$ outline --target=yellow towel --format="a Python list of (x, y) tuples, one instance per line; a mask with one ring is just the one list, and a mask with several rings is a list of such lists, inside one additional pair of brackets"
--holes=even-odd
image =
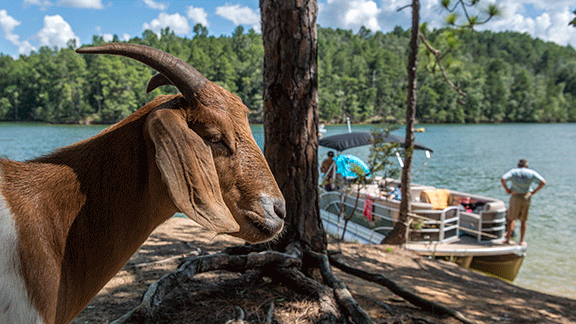
[(435, 210), (443, 210), (449, 206), (449, 199), (450, 195), (449, 190), (445, 189), (426, 189), (421, 192), (420, 199), (421, 201), (430, 203)]

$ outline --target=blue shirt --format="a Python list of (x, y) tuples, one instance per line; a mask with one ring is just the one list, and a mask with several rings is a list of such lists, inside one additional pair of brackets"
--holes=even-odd
[(538, 182), (545, 181), (543, 177), (535, 171), (528, 168), (523, 167), (519, 168), (512, 169), (503, 175), (502, 178), (506, 180), (511, 180), (511, 190), (517, 193), (528, 193), (530, 190), (530, 186), (533, 181), (538, 180)]

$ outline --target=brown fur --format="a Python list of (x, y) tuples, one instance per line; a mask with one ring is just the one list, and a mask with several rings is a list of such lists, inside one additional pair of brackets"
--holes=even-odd
[(26, 162), (18, 162), (0, 159), (0, 190), (14, 216), (19, 236), (19, 251), (24, 279), (34, 305), (48, 323), (68, 323), (82, 310), (106, 282), (110, 280), (157, 226), (179, 211), (211, 229), (232, 234), (252, 242), (268, 240), (275, 236), (282, 226), (259, 202), (263, 194), (273, 199), (277, 216), (283, 217), (283, 198), (261, 153), (251, 135), (246, 116), (246, 109), (239, 99), (216, 85), (210, 83), (207, 90), (214, 94), (212, 102), (186, 103), (180, 95), (159, 97), (124, 120), (92, 138), (61, 149), (47, 156)]

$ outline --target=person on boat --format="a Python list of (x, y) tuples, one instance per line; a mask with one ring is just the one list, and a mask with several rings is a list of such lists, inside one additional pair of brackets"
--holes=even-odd
[[(507, 230), (505, 243), (509, 244), (511, 236), (515, 228), (516, 219), (519, 219), (521, 223), (520, 232), (520, 244), (525, 245), (524, 237), (526, 232), (528, 215), (531, 200), (531, 196), (540, 190), (546, 183), (545, 179), (537, 172), (528, 168), (528, 161), (522, 158), (518, 163), (516, 168), (510, 170), (503, 175), (501, 179), (501, 183), (507, 193), (511, 195), (507, 216)], [(529, 190), (533, 181), (539, 181), (538, 186), (533, 190)], [(509, 179), (511, 182), (511, 187), (506, 186)]]
[(332, 185), (333, 181), (330, 180), (332, 180), (336, 170), (336, 164), (334, 160), (335, 155), (333, 151), (329, 151), (327, 154), (327, 159), (326, 159), (322, 162), (320, 170), (324, 176), (325, 189), (326, 191), (330, 191), (334, 189)]
[(324, 123), (320, 123), (319, 126), (318, 133), (318, 137), (320, 140), (323, 136), (322, 132), (323, 133), (325, 133), (327, 131), (325, 127), (325, 124)]
[(402, 197), (401, 187), (402, 185), (401, 183), (396, 187), (395, 187), (393, 192), (392, 194), (392, 198), (396, 200), (401, 201)]

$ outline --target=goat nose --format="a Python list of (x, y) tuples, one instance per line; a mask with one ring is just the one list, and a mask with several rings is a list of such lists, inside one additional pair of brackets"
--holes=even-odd
[(279, 198), (271, 197), (267, 195), (262, 195), (261, 200), (260, 198), (260, 203), (266, 215), (270, 219), (282, 220), (286, 217), (286, 212), (285, 203), (283, 199)]
[(285, 204), (283, 200), (276, 200), (274, 203), (274, 211), (276, 214), (280, 219), (284, 219), (286, 215), (286, 209)]

